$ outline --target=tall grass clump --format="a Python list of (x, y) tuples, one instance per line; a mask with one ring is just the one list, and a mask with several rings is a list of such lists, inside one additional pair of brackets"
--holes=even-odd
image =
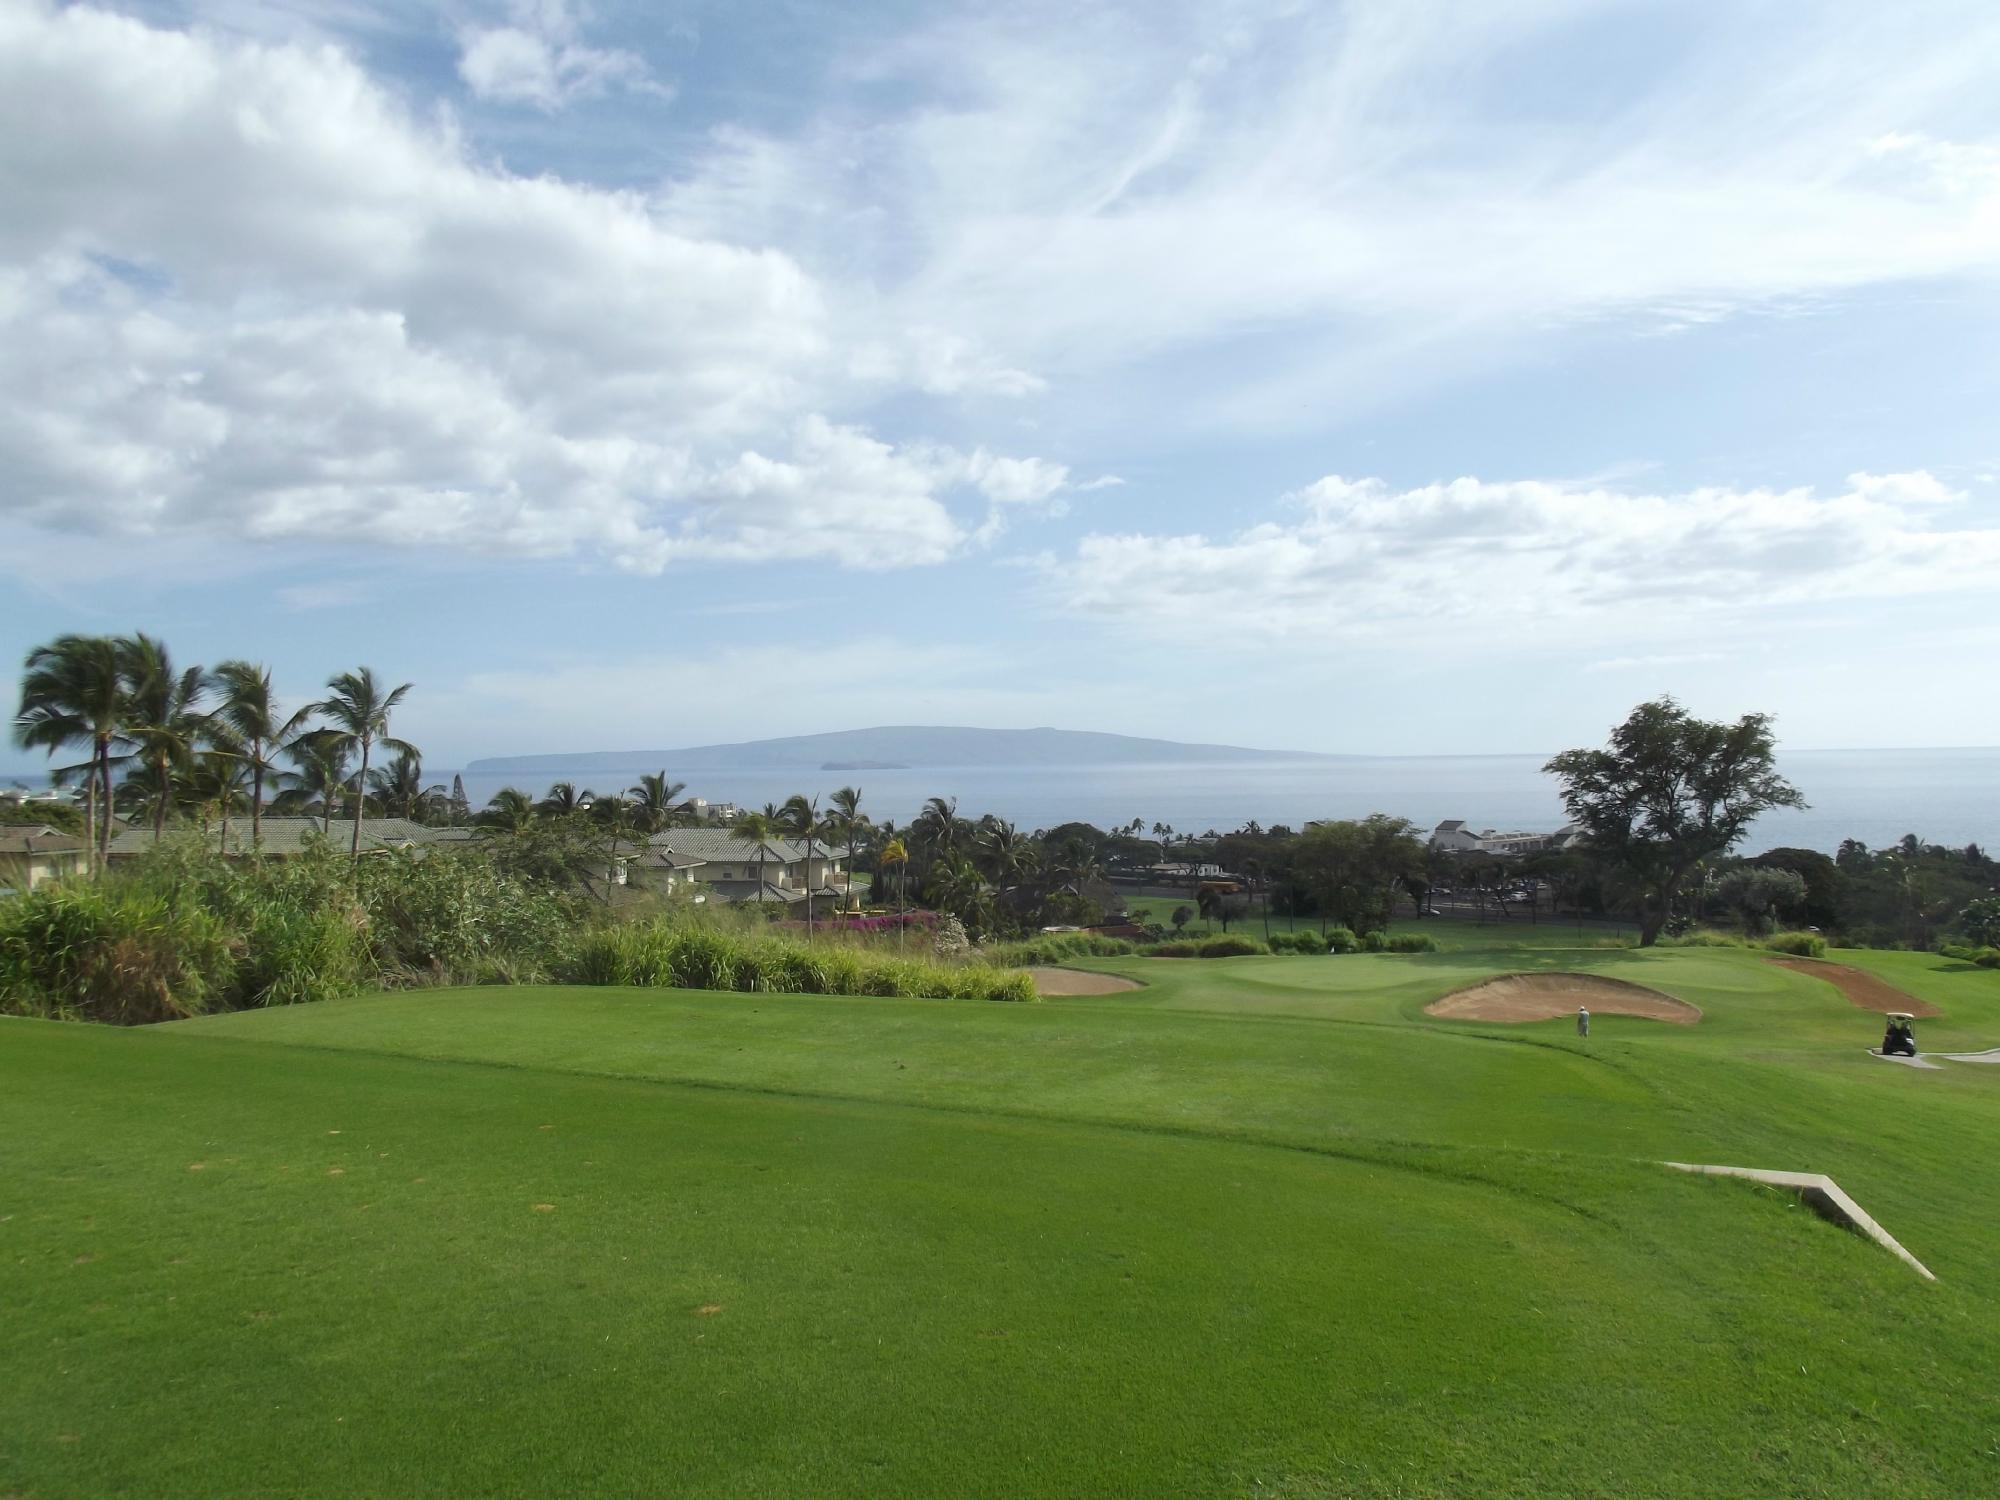
[(1032, 981), (1024, 974), (987, 963), (948, 964), (925, 958), (900, 958), (838, 943), (816, 944), (779, 936), (745, 935), (656, 919), (603, 926), (587, 931), (575, 943), (561, 977), (576, 984), (772, 993), (1006, 1000), (1034, 1000)]
[(63, 881), (46, 883), (0, 907), (0, 1012), (133, 1025), (197, 1015), (226, 1003), (238, 974), (242, 949), (222, 919), (186, 893), (144, 885)]
[(568, 964), (581, 913), (562, 892), (510, 875), (476, 850), (372, 854), (357, 864), (328, 845), (282, 860), (227, 860), (170, 840), (149, 855), (101, 875), (50, 882), (0, 907), (0, 1012), (137, 1025), (214, 1011), (332, 999), (367, 985), (545, 979)]
[(1821, 934), (1805, 931), (1785, 931), (1771, 934), (1761, 939), (1757, 945), (1767, 950), (1800, 957), (1823, 958), (1829, 949), (1826, 940)]
[(1088, 933), (1051, 933), (1020, 941), (988, 945), (982, 952), (990, 962), (1021, 967), (1059, 964), (1080, 958), (1125, 957), (1138, 952), (1137, 946), (1127, 939), (1110, 938)]

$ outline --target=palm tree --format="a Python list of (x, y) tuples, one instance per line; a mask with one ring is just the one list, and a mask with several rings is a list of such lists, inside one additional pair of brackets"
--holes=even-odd
[(412, 748), (398, 753), (387, 768), (379, 768), (368, 773), (369, 788), (387, 815), (423, 822), (445, 801), (446, 793), (442, 783), (428, 786), (424, 785), (421, 755)]
[(317, 813), (321, 816), (323, 833), (330, 838), (331, 822), (337, 802), (346, 795), (350, 780), (347, 746), (336, 731), (315, 730), (296, 737), (285, 752), (300, 770), (281, 774), (287, 784), (272, 801), (273, 813)]
[[(313, 706), (313, 711), (331, 721), (331, 730), (345, 747), (358, 747), (360, 757), (359, 778), (365, 786), (372, 747), (378, 743), (394, 753), (414, 752), (412, 747), (389, 736), (390, 715), (411, 689), (409, 682), (384, 692), (369, 668), (364, 665), (358, 672), (340, 673), (329, 681), (330, 696)], [(362, 822), (362, 797), (355, 800), (351, 853), (352, 858), (358, 861)]]
[(761, 907), (765, 897), (765, 868), (768, 857), (768, 842), (781, 835), (783, 827), (782, 816), (778, 809), (767, 803), (764, 810), (743, 813), (731, 828), (732, 837), (747, 843), (755, 840), (758, 881), (757, 899)]
[(208, 675), (198, 666), (175, 672), (166, 644), (142, 632), (118, 642), (126, 704), (125, 736), (135, 744), (135, 756), (150, 777), (156, 840), (163, 834), (168, 806), (173, 797), (175, 772), (189, 768), (207, 721), (199, 709), (208, 689)]
[(687, 783), (669, 781), (664, 768), (660, 773), (642, 773), (639, 785), (629, 788), (627, 794), (631, 799), (635, 826), (648, 836), (671, 826), (674, 818), (685, 809), (685, 803), (680, 800)]
[(52, 757), (63, 746), (89, 747), (86, 775), (86, 836), (98, 868), (106, 858), (111, 824), (113, 745), (122, 738), (124, 699), (121, 663), (117, 643), (110, 638), (68, 634), (29, 652), (25, 664), (20, 703), (14, 726), (14, 743), (25, 749), (40, 748)]
[(905, 893), (905, 882), (909, 857), (907, 847), (902, 839), (890, 837), (878, 857), (878, 867), (885, 869), (891, 865), (898, 866), (898, 945), (900, 951), (903, 941), (903, 920), (906, 916)]
[(910, 825), (908, 842), (913, 852), (922, 851), (924, 871), (954, 853), (960, 832), (956, 799), (931, 797)]
[(251, 773), (243, 758), (227, 748), (197, 750), (193, 763), (179, 778), (177, 787), (182, 805), (194, 812), (201, 822), (205, 836), (209, 814), (214, 812), (219, 820), (218, 851), (228, 852), (229, 821), (232, 812), (248, 810), (250, 805), (246, 790)]
[(565, 816), (588, 809), (595, 800), (595, 793), (587, 789), (579, 791), (573, 782), (566, 781), (553, 783), (538, 805), (540, 811), (551, 816)]
[(530, 794), (518, 788), (506, 787), (496, 793), (481, 812), (474, 816), (474, 821), (486, 826), (500, 828), (519, 833), (534, 821), (536, 814), (535, 804)]
[(852, 907), (852, 885), (856, 844), (861, 834), (868, 826), (868, 820), (860, 810), (862, 793), (858, 787), (842, 787), (830, 795), (829, 832), (833, 837), (844, 837), (847, 852), (844, 899), (847, 906)]
[(786, 835), (795, 840), (803, 841), (805, 848), (804, 860), (808, 938), (810, 942), (814, 935), (814, 896), (811, 875), (814, 852), (823, 834), (828, 832), (820, 816), (817, 801), (795, 793), (787, 801), (781, 811), (781, 826)]
[(266, 776), (278, 774), (276, 757), (286, 752), (302, 731), (311, 711), (303, 708), (288, 717), (280, 717), (269, 668), (242, 660), (229, 660), (217, 666), (212, 678), (223, 699), (211, 717), (211, 735), (226, 742), (225, 747), (241, 758), (251, 777), (250, 811), (253, 833), (253, 850), (261, 848), (261, 826)]

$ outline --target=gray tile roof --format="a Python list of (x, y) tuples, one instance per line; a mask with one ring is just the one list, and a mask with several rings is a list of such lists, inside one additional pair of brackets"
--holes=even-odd
[[(737, 862), (757, 859), (757, 844), (739, 837), (728, 829), (671, 829), (651, 836), (648, 843), (707, 862)], [(764, 842), (766, 860), (794, 863), (807, 857), (807, 845), (801, 841), (778, 839)], [(815, 842), (812, 846), (812, 857), (823, 859), (844, 857), (844, 850)]]
[(12, 828), (0, 830), (0, 854), (26, 854), (78, 852), (88, 848), (82, 838), (47, 828)]
[[(335, 817), (330, 834), (323, 833), (322, 821), (316, 817), (267, 817), (262, 818), (262, 853), (277, 856), (298, 854), (312, 841), (326, 836), (335, 848), (346, 849), (352, 837), (353, 822)], [(402, 818), (370, 818), (363, 821), (361, 842), (364, 850), (430, 844), (438, 831)], [(151, 848), (155, 842), (153, 828), (149, 826), (122, 829), (111, 841), (108, 852), (114, 857), (137, 855)], [(227, 853), (251, 853), (253, 845), (251, 820), (245, 815), (230, 818)], [(170, 825), (166, 833), (169, 841), (197, 832), (187, 825)], [(206, 838), (211, 849), (221, 847), (220, 825), (210, 825)]]

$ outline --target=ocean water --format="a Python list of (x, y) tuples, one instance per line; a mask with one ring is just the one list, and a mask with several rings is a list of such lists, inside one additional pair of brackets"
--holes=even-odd
[[(801, 792), (821, 798), (840, 785), (857, 784), (871, 816), (907, 822), (930, 796), (956, 797), (962, 816), (992, 812), (1028, 830), (1077, 820), (1109, 828), (1139, 817), (1148, 829), (1157, 821), (1184, 832), (1227, 831), (1250, 821), (1298, 827), (1310, 819), (1359, 817), (1378, 811), (1408, 818), (1426, 830), (1446, 818), (1462, 818), (1480, 828), (1551, 830), (1564, 821), (1556, 783), (1539, 770), (1546, 756), (1348, 757), (1320, 762), (1273, 762), (1024, 769), (967, 767), (848, 772), (798, 771), (684, 772), (689, 794), (756, 807)], [(1745, 853), (1784, 845), (1832, 851), (1848, 837), (1878, 848), (1914, 832), (1929, 843), (2000, 845), (2000, 749), (1793, 752), (1779, 763), (1810, 804), (1808, 811), (1777, 810), (1760, 818), (1742, 847)], [(539, 796), (549, 779), (481, 775), (466, 777), (467, 796), (477, 807), (510, 780)], [(590, 777), (597, 790), (610, 791), (637, 781), (637, 775)], [(431, 772), (448, 785), (452, 772)]]

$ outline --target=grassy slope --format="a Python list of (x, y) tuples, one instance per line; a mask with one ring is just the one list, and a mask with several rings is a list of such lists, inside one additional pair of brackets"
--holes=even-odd
[[(1998, 1070), (1915, 1074), (1861, 1056), (1875, 1022), (1822, 985), (1735, 952), (1540, 951), (1119, 965), (1149, 990), (1028, 1007), (527, 989), (387, 996), (126, 1033), (18, 1022), (0, 1029), (0, 1121), (11, 1147), (0, 1220), (0, 1327), (0, 1493), (378, 1492), (415, 1486), (500, 1493), (675, 1488), (702, 1493), (1976, 1493), (1997, 1479), (1999, 1320), (1986, 1280), (2000, 1209)], [(1681, 993), (1708, 1013), (1692, 1030), (1604, 1017), (1586, 1048), (1563, 1028), (1450, 1026), (1422, 1018), (1424, 1001), (1481, 973), (1538, 966), (1598, 969)], [(1944, 1278), (1924, 1287), (1889, 1257), (1756, 1189), (1677, 1177), (1636, 1160), (1667, 1155), (1831, 1170)], [(1913, 969), (1892, 977), (1947, 1007), (1925, 1045), (2000, 1043), (2000, 989)]]

